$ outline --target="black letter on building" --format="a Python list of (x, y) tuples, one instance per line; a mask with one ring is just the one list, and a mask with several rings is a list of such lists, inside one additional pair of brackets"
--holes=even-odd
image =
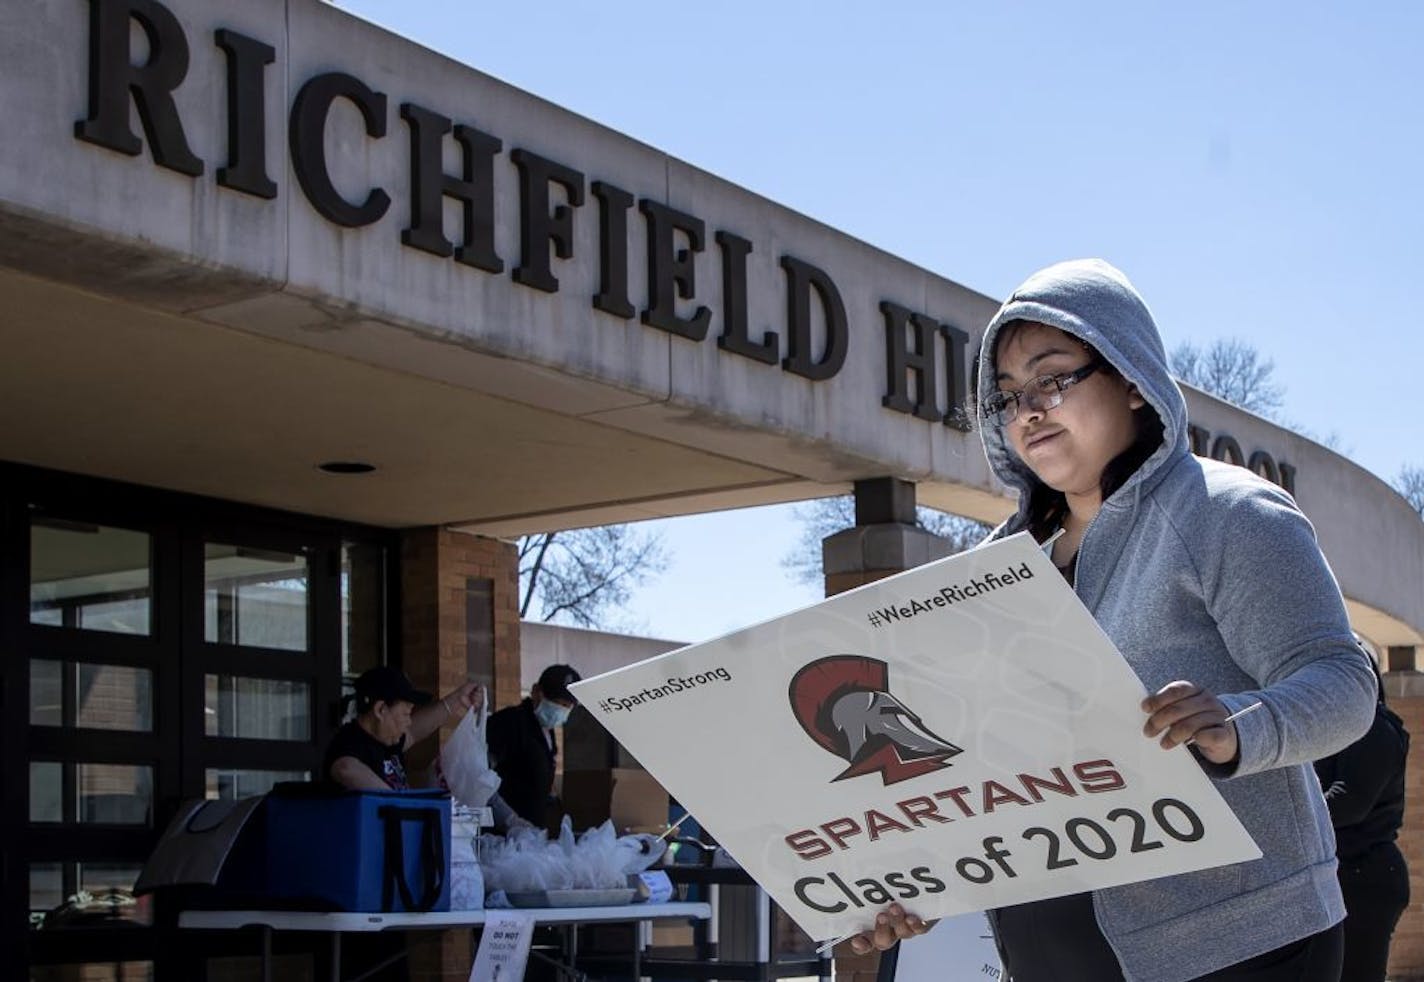
[(1224, 434), (1217, 437), (1212, 446), (1211, 457), (1216, 460), (1244, 467), (1246, 463), (1246, 458), (1237, 440), (1230, 436)]
[(779, 336), (774, 332), (766, 331), (761, 342), (753, 342), (749, 336), (746, 258), (753, 246), (748, 240), (729, 232), (720, 230), (714, 234), (722, 252), (723, 290), (723, 331), (717, 342), (721, 349), (744, 356), (768, 365), (776, 364), (779, 357)]
[[(937, 366), (934, 349), (936, 331), (939, 326), (933, 319), (889, 301), (881, 301), (879, 306), (885, 318), (887, 381), (887, 394), (882, 397), (882, 405), (897, 412), (911, 414), (926, 420), (940, 420), (942, 416), (938, 409)], [(916, 396), (913, 402), (909, 397), (909, 377), (912, 372), (916, 379)], [(914, 344), (909, 345), (906, 327), (913, 327)]]
[(1270, 482), (1279, 486), (1281, 484), (1280, 473), (1275, 460), (1268, 452), (1257, 450), (1251, 454), (1247, 465), (1248, 469)]
[(1208, 456), (1210, 443), (1211, 432), (1203, 427), (1195, 424), (1188, 424), (1187, 430), (1191, 452), (1199, 456)]
[(293, 104), (289, 124), (289, 139), (294, 170), (305, 195), (316, 210), (328, 220), (346, 227), (357, 227), (373, 223), (382, 217), (390, 204), (390, 197), (380, 188), (371, 189), (362, 205), (355, 205), (341, 197), (331, 180), (326, 161), (324, 137), (326, 123), (332, 103), (338, 98), (346, 98), (358, 107), (363, 117), (367, 136), (374, 138), (384, 137), (386, 129), (386, 99), (384, 94), (374, 92), (358, 79), (343, 73), (326, 73), (312, 78), (303, 85)]
[[(705, 228), (702, 220), (651, 200), (641, 199), (638, 207), (645, 216), (647, 230), (648, 304), (641, 317), (643, 323), (695, 341), (704, 340), (712, 316), (707, 306), (698, 306), (692, 317), (686, 319), (678, 316), (675, 309), (676, 297), (691, 299), (695, 294), (695, 270), (693, 254), (703, 251)], [(676, 249), (675, 232), (681, 232), (687, 240), (688, 248)]]
[[(843, 302), (832, 280), (824, 271), (790, 256), (782, 256), (780, 263), (786, 273), (787, 287), (789, 354), (783, 361), (783, 369), (815, 381), (832, 378), (843, 365), (848, 349), (848, 326)], [(820, 362), (813, 360), (809, 295), (813, 286), (819, 296), (825, 316), (826, 342)]]
[(940, 331), (945, 340), (945, 364), (948, 395), (948, 406), (943, 418), (944, 424), (963, 431), (971, 430), (976, 411), (971, 404), (969, 379), (972, 367), (969, 363), (969, 333), (949, 324), (940, 324)]
[[(131, 91), (156, 164), (195, 177), (203, 172), (203, 162), (190, 151), (172, 94), (185, 77), (189, 66), (189, 48), (180, 23), (169, 10), (152, 0), (90, 0), (89, 88), (88, 117), (75, 123), (75, 136), (82, 140), (133, 156), (141, 153), (142, 143), (130, 128), (129, 97)], [(130, 19), (139, 23), (149, 43), (149, 57), (144, 66), (131, 65)]]
[(215, 31), (216, 44), (225, 52), (227, 61), (228, 163), (216, 171), (219, 185), (267, 199), (276, 198), (277, 188), (266, 172), (266, 128), (264, 68), (275, 61), (275, 50), (267, 44), (226, 29)]
[[(521, 181), (520, 207), (521, 263), (511, 273), (516, 282), (550, 293), (556, 292), (559, 284), (551, 269), (548, 245), (552, 241), (557, 258), (568, 259), (573, 255), (573, 207), (582, 206), (584, 199), (584, 177), (580, 172), (522, 149), (514, 149), (509, 156), (519, 169)], [(549, 206), (549, 186), (552, 181), (564, 188), (568, 204), (556, 206), (551, 214)]]
[(1282, 462), (1279, 463), (1280, 485), (1283, 489), (1294, 496), (1296, 489), (1296, 481), (1297, 469), (1295, 466)]
[(600, 203), (600, 289), (593, 299), (593, 307), (625, 319), (631, 319), (636, 311), (628, 296), (627, 213), (634, 199), (631, 193), (601, 181), (594, 181), (590, 187)]
[[(441, 257), (454, 255), (455, 261), (494, 273), (502, 272), (505, 267), (494, 246), (494, 210), (493, 161), (502, 148), (501, 140), (465, 125), (453, 126), (454, 136), (461, 149), (461, 176), (457, 178), (442, 171), (443, 137), (452, 130), (452, 120), (409, 102), (401, 106), (400, 115), (408, 124), (410, 135), (411, 182), (410, 227), (402, 231), (402, 243)], [(456, 249), (443, 233), (443, 198), (447, 196), (461, 203), (463, 219), (462, 244)]]

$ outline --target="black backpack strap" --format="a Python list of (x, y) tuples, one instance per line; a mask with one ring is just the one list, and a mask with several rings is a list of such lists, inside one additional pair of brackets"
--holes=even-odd
[[(377, 812), (384, 825), (384, 850), (382, 896), (382, 910), (391, 911), (397, 891), (404, 911), (429, 911), (435, 906), (444, 889), (445, 867), (444, 837), (439, 810), (431, 808), (414, 808), (387, 805), (379, 807)], [(424, 888), (418, 902), (405, 875), (403, 824), (408, 821), (421, 823), (421, 866), (423, 870)]]

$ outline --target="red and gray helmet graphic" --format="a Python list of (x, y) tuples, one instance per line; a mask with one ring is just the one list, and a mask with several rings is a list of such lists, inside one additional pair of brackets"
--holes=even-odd
[(851, 764), (834, 781), (878, 772), (885, 786), (951, 766), (946, 761), (963, 751), (926, 728), (918, 715), (888, 691), (888, 668), (885, 662), (863, 656), (844, 654), (821, 658), (802, 667), (790, 681), (788, 694), (794, 716), (813, 741)]

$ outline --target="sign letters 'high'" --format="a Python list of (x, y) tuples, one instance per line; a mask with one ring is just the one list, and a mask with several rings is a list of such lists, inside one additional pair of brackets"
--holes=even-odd
[[(594, 310), (701, 344), (719, 318), (718, 349), (818, 383), (836, 377), (848, 356), (851, 321), (831, 273), (793, 255), (774, 257), (784, 279), (784, 330), (756, 329), (749, 310), (748, 263), (760, 258), (752, 241), (729, 230), (716, 228), (711, 236), (721, 263), (722, 310), (699, 302), (696, 256), (710, 250), (705, 220), (599, 179), (589, 182), (580, 170), (517, 146), (506, 153), (502, 140), (434, 109), (403, 101), (397, 111), (408, 132), (409, 226), (400, 232), (403, 245), (490, 274), (502, 274), (508, 261), (496, 250), (496, 170), (502, 155), (518, 170), (519, 256), (508, 273), (515, 284), (551, 294), (561, 289), (557, 261), (575, 261), (575, 223), (593, 218), (598, 224), (599, 291), (590, 298)], [(191, 42), (178, 18), (158, 0), (90, 0), (88, 113), (74, 125), (76, 138), (130, 156), (142, 155), (145, 141), (155, 164), (194, 178), (204, 175), (206, 163), (192, 152), (174, 96), (189, 73)], [(330, 70), (303, 81), (288, 112), (288, 151), (298, 186), (311, 207), (327, 221), (355, 230), (382, 221), (392, 204), (392, 191), (379, 185), (345, 198), (330, 178), (324, 134), (333, 106), (341, 100), (358, 110), (367, 140), (388, 140), (392, 111), (387, 97), (350, 73)], [(885, 328), (886, 374), (884, 408), (963, 429), (968, 388), (967, 332), (886, 299), (880, 306)], [(265, 199), (276, 198), (280, 190), (267, 169), (265, 75), (276, 56), (272, 45), (232, 30), (218, 29), (211, 38), (226, 58), (227, 160), (215, 173), (219, 187)], [(630, 216), (635, 207), (644, 224), (648, 290), (640, 311), (629, 289)], [(443, 217), (446, 200), (457, 203), (462, 217), (458, 240), (448, 236)], [(134, 23), (142, 30), (149, 50), (139, 65), (129, 42)], [(451, 139), (458, 150), (458, 173), (447, 173), (441, 156)], [(137, 108), (143, 136), (133, 131), (130, 106)]]

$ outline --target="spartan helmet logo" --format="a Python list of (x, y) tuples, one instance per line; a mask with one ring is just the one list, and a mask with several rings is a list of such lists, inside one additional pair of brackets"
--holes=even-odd
[(947, 760), (963, 751), (929, 731), (914, 712), (888, 691), (888, 668), (884, 662), (863, 656), (835, 654), (803, 666), (790, 682), (788, 695), (795, 718), (815, 743), (851, 763), (834, 781), (877, 772), (886, 786), (949, 766)]

